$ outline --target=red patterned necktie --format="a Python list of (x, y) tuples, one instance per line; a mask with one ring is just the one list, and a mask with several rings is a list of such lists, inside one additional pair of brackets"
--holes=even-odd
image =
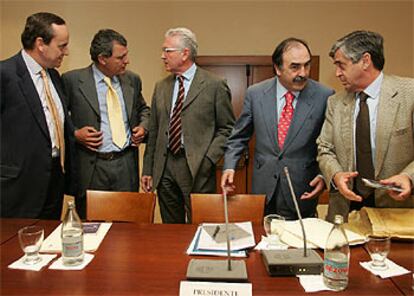
[(285, 95), (285, 98), (286, 102), (281, 114), (281, 116), (278, 125), (278, 141), (280, 149), (283, 149), (284, 142), (293, 116), (294, 109), (293, 106), (293, 101), (295, 97), (289, 90)]
[(184, 76), (178, 76), (179, 85), (179, 89), (177, 99), (175, 103), (172, 116), (170, 120), (169, 133), (169, 148), (172, 153), (175, 154), (180, 150), (181, 144), (181, 137), (182, 133), (181, 124), (181, 112), (185, 93), (184, 84)]

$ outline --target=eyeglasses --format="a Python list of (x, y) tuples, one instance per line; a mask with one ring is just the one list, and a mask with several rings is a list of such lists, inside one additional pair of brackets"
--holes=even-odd
[(162, 48), (162, 51), (165, 53), (169, 53), (177, 51), (182, 51), (183, 49), (181, 48), (169, 47), (166, 47)]

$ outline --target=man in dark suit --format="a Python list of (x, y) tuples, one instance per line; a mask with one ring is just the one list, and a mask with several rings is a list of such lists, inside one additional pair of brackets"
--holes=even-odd
[(296, 196), (301, 198), (298, 201), (302, 216), (307, 217), (315, 216), (317, 201), (317, 197), (325, 187), (324, 180), (319, 174), (318, 164), (316, 160), (317, 150), (316, 141), (323, 123), (327, 98), (333, 91), (310, 79), (311, 52), (305, 41), (295, 38), (290, 38), (281, 42), (276, 48), (272, 56), (276, 77), (264, 81), (254, 85), (247, 90), (242, 113), (234, 128), (226, 146), (224, 168), (221, 183), (223, 189), (232, 192), (234, 188), (234, 176), (236, 164), (254, 132), (256, 133), (256, 140), (254, 158), (254, 169), (252, 179), (252, 193), (261, 194), (266, 194), (266, 201), (265, 214), (276, 213), (283, 216), (287, 219), (298, 219), (283, 169), (286, 165), (289, 169)]
[(190, 197), (190, 192), (205, 193), (215, 192), (215, 164), (222, 157), (225, 142), (230, 133), (234, 123), (234, 116), (232, 110), (230, 91), (225, 81), (196, 66), (197, 44), (194, 34), (185, 27), (167, 30), (161, 56), (167, 71), (173, 73), (156, 84), (152, 101), (149, 135), (148, 143), (145, 151), (142, 181), (142, 187), (144, 191), (150, 191), (156, 188), (159, 200), (162, 219), (164, 223), (180, 223), (191, 222)]
[[(70, 181), (69, 174), (73, 171), (69, 157), (73, 140), (73, 131), (63, 99), (60, 77), (55, 68), (60, 66), (64, 57), (68, 52), (69, 33), (64, 20), (58, 16), (50, 13), (37, 13), (28, 17), (21, 38), (23, 50), (14, 56), (0, 63), (1, 91), (1, 114), (0, 118), (1, 126), (1, 217), (12, 217), (52, 219), (59, 219), (62, 206), (63, 196), (65, 189), (65, 178)], [(66, 187), (68, 193), (73, 193), (73, 188)]]
[(129, 60), (128, 56), (127, 41), (120, 33), (110, 29), (99, 30), (91, 42), (90, 53), (93, 64), (85, 68), (71, 71), (63, 75), (63, 79), (67, 98), (67, 105), (76, 129), (75, 134), (78, 144), (80, 185), (77, 197), (77, 206), (81, 217), (85, 217), (86, 189), (116, 191), (139, 191), (138, 164), (138, 147), (146, 135), (150, 111), (141, 93), (142, 85), (138, 75), (126, 70)]

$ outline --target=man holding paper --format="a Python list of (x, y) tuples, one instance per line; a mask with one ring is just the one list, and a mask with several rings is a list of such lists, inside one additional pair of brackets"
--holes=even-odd
[[(383, 39), (380, 34), (367, 31), (355, 31), (338, 40), (333, 46), (330, 53), (336, 67), (336, 75), (344, 86), (345, 91), (329, 98), (326, 117), (318, 142), (318, 159), (320, 167), (330, 188), (328, 219), (332, 221), (335, 214), (343, 214), (346, 220), (349, 211), (365, 206), (372, 207), (414, 207), (414, 202), (412, 189), (414, 177), (414, 79), (384, 75), (382, 71), (384, 66)], [(367, 188), (361, 178), (380, 180), (380, 184), (398, 186), (402, 191)]]

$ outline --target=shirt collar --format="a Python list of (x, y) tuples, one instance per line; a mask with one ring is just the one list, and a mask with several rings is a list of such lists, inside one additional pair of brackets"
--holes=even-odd
[(32, 74), (32, 75), (36, 75), (39, 74), (42, 69), (43, 69), (41, 65), (38, 63), (23, 49), (21, 52), (23, 60), (24, 60), (26, 65), (28, 69)]
[[(97, 82), (104, 82), (104, 78), (106, 77), (98, 68), (95, 64), (92, 64), (92, 69), (94, 77)], [(116, 75), (111, 78), (111, 82), (116, 84), (117, 83), (119, 82), (119, 79)]]
[[(279, 100), (283, 99), (285, 95), (288, 91), (280, 82), (278, 78), (276, 80), (276, 88), (277, 99)], [(294, 94), (295, 98), (296, 99), (297, 99), (300, 93), (299, 91), (290, 91)]]
[(186, 70), (185, 72), (180, 75), (183, 76), (185, 80), (190, 81), (193, 79), (196, 71), (196, 67), (197, 68), (195, 63), (193, 63), (191, 67)]
[(383, 73), (381, 70), (381, 72), (378, 76), (364, 91), (369, 97), (374, 99), (379, 97), (381, 87), (383, 79)]

